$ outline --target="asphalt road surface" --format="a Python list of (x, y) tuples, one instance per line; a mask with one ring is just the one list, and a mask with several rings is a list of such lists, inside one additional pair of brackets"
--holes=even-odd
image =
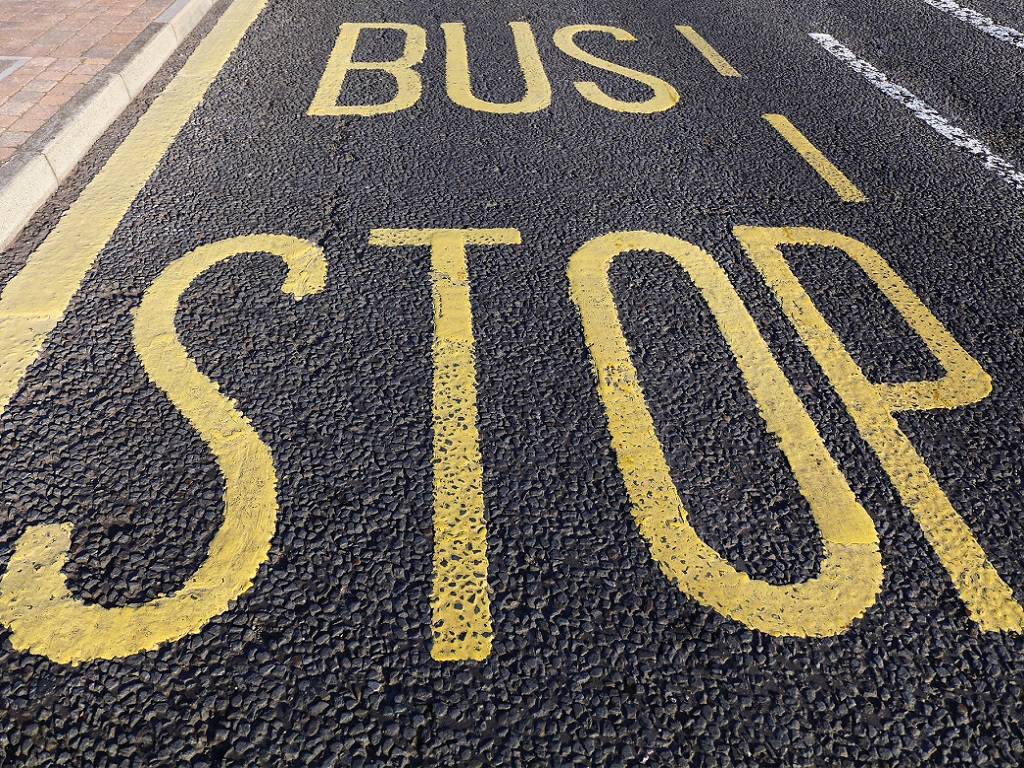
[(0, 303), (0, 455), (4, 501), (0, 529), (0, 766), (1015, 766), (1024, 762), (1024, 76), (1024, 11), (1009, 0), (923, 0), (534, 3), (224, 1), (3, 257)]

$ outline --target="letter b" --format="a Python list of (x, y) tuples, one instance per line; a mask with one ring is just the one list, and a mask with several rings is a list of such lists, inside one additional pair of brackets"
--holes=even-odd
[[(420, 76), (413, 68), (420, 63), (426, 51), (426, 31), (417, 25), (394, 23), (363, 24), (359, 23), (340, 24), (340, 32), (317, 90), (308, 110), (308, 115), (356, 115), (367, 116), (396, 112), (414, 105), (421, 95), (422, 87)], [(390, 101), (378, 104), (361, 104), (341, 105), (337, 103), (347, 73), (353, 70), (378, 70), (389, 74), (396, 80), (397, 92)], [(397, 60), (381, 62), (362, 62), (352, 61), (360, 32), (365, 29), (398, 30), (405, 33), (405, 43), (402, 55)]]

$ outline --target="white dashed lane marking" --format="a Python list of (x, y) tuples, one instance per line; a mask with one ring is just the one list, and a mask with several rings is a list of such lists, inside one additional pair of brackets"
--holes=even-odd
[(809, 33), (811, 37), (829, 53), (847, 65), (881, 91), (910, 110), (914, 115), (952, 143), (980, 157), (987, 168), (1006, 181), (1016, 186), (1019, 191), (1024, 192), (1024, 174), (1009, 161), (996, 153), (981, 141), (973, 137), (961, 128), (954, 125), (923, 100), (905, 88), (892, 82), (885, 74), (868, 62), (860, 58), (844, 45), (828, 34), (820, 33)]
[(997, 24), (994, 20), (970, 8), (961, 6), (952, 0), (923, 0), (926, 4), (968, 23), (989, 36), (1011, 44), (1024, 50), (1024, 32), (1008, 27)]

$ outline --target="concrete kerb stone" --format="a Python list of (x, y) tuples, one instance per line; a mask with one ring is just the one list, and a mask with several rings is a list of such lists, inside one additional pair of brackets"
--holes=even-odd
[(140, 92), (175, 50), (213, 6), (215, 0), (176, 0), (99, 74), (90, 81), (33, 135), (14, 156), (0, 167), (0, 250), (7, 247), (94, 144)]
[(123, 82), (129, 96), (133, 99), (137, 96), (166, 60), (177, 47), (178, 41), (173, 29), (167, 24), (154, 23), (150, 25), (111, 62), (113, 69)]
[(113, 121), (132, 100), (122, 79), (115, 73), (105, 72), (96, 76), (77, 94), (38, 132), (29, 139), (24, 146), (25, 151), (41, 154), (49, 163), (58, 181), (62, 181)]
[(0, 248), (5, 247), (20, 231), (38, 207), (57, 189), (59, 182), (49, 163), (42, 154), (18, 153), (0, 168)]
[(169, 24), (174, 31), (179, 44), (185, 39), (204, 17), (214, 4), (216, 0), (178, 0), (166, 9), (156, 21)]

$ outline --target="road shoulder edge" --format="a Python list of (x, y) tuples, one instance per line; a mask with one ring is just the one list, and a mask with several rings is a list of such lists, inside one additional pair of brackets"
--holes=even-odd
[(0, 251), (11, 244), (36, 212), (57, 189), (96, 142), (124, 111), (174, 52), (216, 4), (216, 0), (176, 0), (106, 67), (53, 115), (0, 169)]

